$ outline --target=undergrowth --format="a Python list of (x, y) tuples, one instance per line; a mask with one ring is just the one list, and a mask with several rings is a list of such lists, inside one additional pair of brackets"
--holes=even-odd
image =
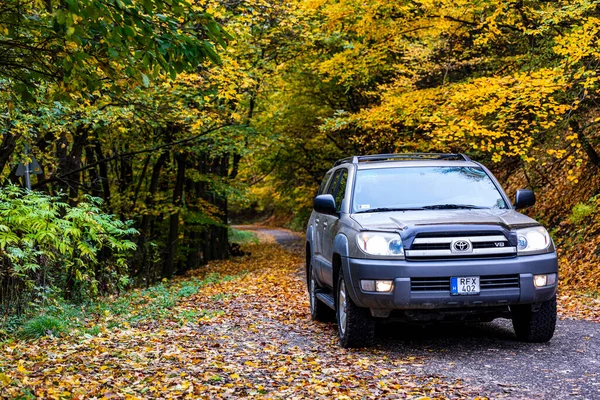
[(254, 244), (258, 244), (259, 240), (257, 236), (254, 232), (239, 230), (233, 228), (229, 228), (228, 233), (230, 243), (244, 244), (248, 244), (252, 243)]
[[(31, 340), (46, 336), (58, 336), (67, 335), (88, 337), (95, 336), (115, 327), (126, 327), (169, 320), (181, 324), (200, 318), (211, 318), (220, 314), (219, 310), (178, 310), (174, 307), (183, 299), (196, 295), (203, 286), (235, 280), (245, 275), (246, 271), (239, 271), (230, 275), (226, 275), (213, 272), (201, 277), (195, 276), (171, 281), (165, 280), (148, 288), (129, 291), (117, 296), (106, 297), (95, 301), (77, 305), (61, 300), (39, 309), (28, 316), (0, 319), (0, 340)], [(215, 301), (222, 299), (218, 296)]]
[(128, 273), (128, 262), (137, 247), (131, 240), (138, 232), (132, 228), (133, 221), (123, 222), (113, 215), (102, 212), (102, 200), (87, 195), (75, 207), (65, 203), (61, 196), (50, 196), (40, 192), (30, 191), (11, 185), (0, 189), (0, 315), (20, 315), (45, 303), (50, 299), (63, 298), (76, 302), (90, 301), (100, 296), (121, 291), (129, 284)]
[(572, 212), (569, 218), (570, 222), (574, 224), (581, 224), (585, 222), (590, 216), (596, 212), (596, 205), (593, 203), (578, 203), (572, 208)]
[(521, 169), (513, 171), (505, 185), (508, 193), (514, 198), (514, 194), (518, 188), (533, 187), (538, 200), (534, 206), (522, 212), (536, 218), (549, 230), (556, 246), (559, 260), (559, 272), (560, 276), (559, 287), (563, 293), (596, 293), (600, 284), (600, 269), (596, 267), (600, 264), (600, 215), (597, 211), (600, 204), (597, 187), (600, 187), (600, 177), (592, 166), (582, 171), (579, 182), (574, 182), (570, 177), (569, 167), (560, 163), (547, 167), (547, 172), (529, 168), (527, 178)]
[[(76, 302), (62, 297), (60, 292), (49, 288), (36, 294), (37, 301), (32, 302), (24, 313), (0, 316), (0, 340), (30, 340), (46, 336), (96, 336), (111, 328), (134, 326), (168, 320), (180, 324), (199, 318), (211, 318), (220, 314), (218, 310), (178, 310), (176, 306), (181, 300), (196, 295), (203, 286), (234, 280), (246, 275), (246, 270), (236, 269), (226, 272), (212, 270), (208, 265), (198, 270), (192, 271), (188, 277), (175, 279), (170, 281), (166, 279), (148, 288), (123, 291), (119, 294)], [(258, 236), (251, 232), (230, 229), (230, 239), (233, 243), (248, 244), (258, 244)], [(227, 296), (214, 296), (211, 301), (219, 301)]]

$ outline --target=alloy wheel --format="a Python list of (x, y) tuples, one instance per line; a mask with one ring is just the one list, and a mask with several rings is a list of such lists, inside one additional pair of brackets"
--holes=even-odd
[(339, 284), (338, 299), (338, 320), (340, 332), (344, 335), (346, 330), (347, 318), (347, 310), (345, 284), (344, 280), (342, 279)]

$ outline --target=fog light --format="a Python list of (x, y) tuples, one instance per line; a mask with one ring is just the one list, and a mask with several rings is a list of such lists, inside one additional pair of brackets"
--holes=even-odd
[(534, 278), (534, 284), (536, 287), (540, 287), (551, 286), (555, 284), (556, 284), (557, 278), (557, 274), (553, 273), (554, 274), (535, 275)]
[(535, 275), (534, 278), (534, 285), (539, 288), (540, 287), (542, 287), (547, 286), (548, 276), (546, 275)]
[(375, 291), (375, 281), (373, 280), (361, 280), (360, 282), (361, 286), (362, 291), (373, 292)]
[(376, 283), (376, 291), (379, 292), (390, 292), (392, 289), (393, 285), (393, 281), (389, 280), (377, 280)]

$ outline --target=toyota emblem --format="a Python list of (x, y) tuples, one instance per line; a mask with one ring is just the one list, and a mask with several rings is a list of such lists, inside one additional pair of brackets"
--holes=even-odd
[(463, 253), (465, 252), (469, 252), (473, 249), (472, 248), (471, 242), (465, 239), (456, 239), (452, 244), (452, 251), (455, 252), (459, 252)]

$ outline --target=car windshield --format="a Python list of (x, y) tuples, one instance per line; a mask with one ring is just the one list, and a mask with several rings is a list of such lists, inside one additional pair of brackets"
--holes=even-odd
[(356, 175), (352, 205), (353, 212), (358, 213), (403, 210), (460, 209), (498, 208), (503, 209), (508, 208), (502, 196), (490, 178), (482, 168), (474, 167), (408, 167), (384, 168), (359, 170)]

